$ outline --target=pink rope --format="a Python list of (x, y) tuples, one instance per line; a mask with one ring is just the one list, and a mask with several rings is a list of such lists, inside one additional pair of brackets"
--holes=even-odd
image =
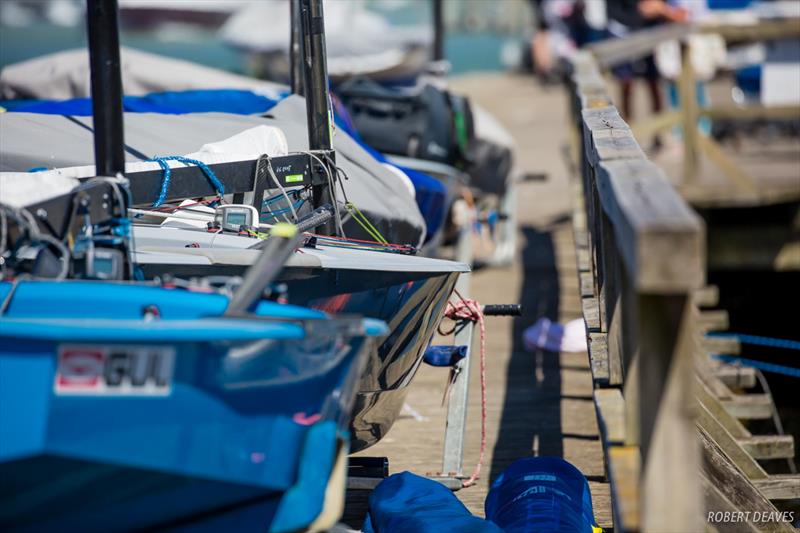
[(486, 386), (486, 361), (485, 338), (485, 324), (481, 305), (475, 300), (464, 298), (456, 291), (460, 301), (455, 303), (448, 302), (445, 312), (445, 316), (453, 320), (467, 320), (479, 323), (480, 333), (480, 373), (481, 395), (481, 439), (479, 459), (470, 477), (461, 484), (465, 488), (475, 484), (480, 472), (485, 458), (486, 440), (487, 401)]

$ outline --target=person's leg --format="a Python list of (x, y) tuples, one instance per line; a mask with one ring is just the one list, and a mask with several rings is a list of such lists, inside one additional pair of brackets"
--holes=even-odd
[[(664, 107), (661, 84), (661, 78), (659, 73), (653, 56), (646, 58), (646, 71), (645, 75), (650, 97), (651, 105), (651, 112), (653, 116), (661, 113)], [(652, 144), (652, 150), (659, 150), (662, 146), (662, 140), (660, 135), (656, 134), (653, 139)]]
[(620, 79), (621, 99), (621, 104), (622, 118), (627, 122), (631, 121), (632, 113), (632, 100), (633, 78)]

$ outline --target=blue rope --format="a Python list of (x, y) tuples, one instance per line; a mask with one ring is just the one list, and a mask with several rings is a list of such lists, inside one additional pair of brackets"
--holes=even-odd
[(215, 174), (211, 168), (201, 161), (180, 156), (165, 156), (163, 157), (155, 157), (149, 161), (157, 162), (164, 172), (161, 189), (157, 200), (153, 203), (153, 207), (158, 207), (163, 204), (167, 196), (171, 175), (171, 168), (167, 162), (170, 161), (175, 161), (190, 165), (194, 165), (198, 167), (202, 170), (214, 187), (220, 196), (224, 195), (224, 186)]
[(739, 364), (746, 366), (757, 368), (764, 371), (786, 375), (792, 377), (800, 378), (800, 369), (766, 362), (732, 356), (726, 355), (715, 355), (717, 359), (730, 364)]
[(791, 340), (744, 334), (713, 332), (715, 333), (707, 333), (708, 336), (737, 339), (740, 343), (795, 350), (800, 350), (800, 341)]

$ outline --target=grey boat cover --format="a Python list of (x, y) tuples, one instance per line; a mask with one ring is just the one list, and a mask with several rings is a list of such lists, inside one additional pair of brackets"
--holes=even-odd
[[(158, 163), (144, 162), (156, 156), (185, 155), (209, 163), (252, 160), (265, 153), (274, 156), (308, 149), (305, 102), (301, 96), (290, 96), (271, 109), (267, 116), (247, 116), (219, 113), (199, 113), (184, 115), (169, 115), (145, 113), (125, 113), (126, 172), (159, 169)], [(66, 192), (77, 183), (76, 178), (94, 176), (92, 118), (20, 113), (0, 113), (0, 201), (14, 205), (28, 205)], [(414, 198), (413, 187), (405, 176), (376, 160), (343, 131), (337, 131), (334, 140), (338, 164), (350, 178), (343, 182), (349, 200), (356, 205), (390, 242), (420, 245), (425, 238), (425, 224)], [(344, 226), (349, 237), (370, 238), (351, 220)], [(29, 170), (43, 167), (50, 170), (34, 172)]]
[[(154, 92), (177, 91), (212, 88), (239, 89), (253, 91), (274, 99), (287, 90), (287, 86), (243, 76), (185, 61), (122, 47), (121, 52), (121, 69), (124, 94), (131, 96), (139, 96)], [(60, 100), (90, 96), (90, 74), (87, 48), (81, 48), (47, 55), (7, 66), (0, 71), (0, 99), (39, 99)]]

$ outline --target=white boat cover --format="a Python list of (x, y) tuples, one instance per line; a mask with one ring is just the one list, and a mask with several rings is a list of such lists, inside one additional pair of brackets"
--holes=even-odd
[[(277, 100), (281, 94), (287, 92), (287, 86), (243, 76), (185, 61), (122, 47), (121, 52), (121, 66), (124, 95), (139, 96), (155, 92), (216, 88), (249, 90)], [(0, 73), (0, 97), (7, 99), (41, 99), (58, 100), (90, 97), (90, 75), (88, 51), (85, 47), (46, 55), (30, 60), (6, 66)]]

